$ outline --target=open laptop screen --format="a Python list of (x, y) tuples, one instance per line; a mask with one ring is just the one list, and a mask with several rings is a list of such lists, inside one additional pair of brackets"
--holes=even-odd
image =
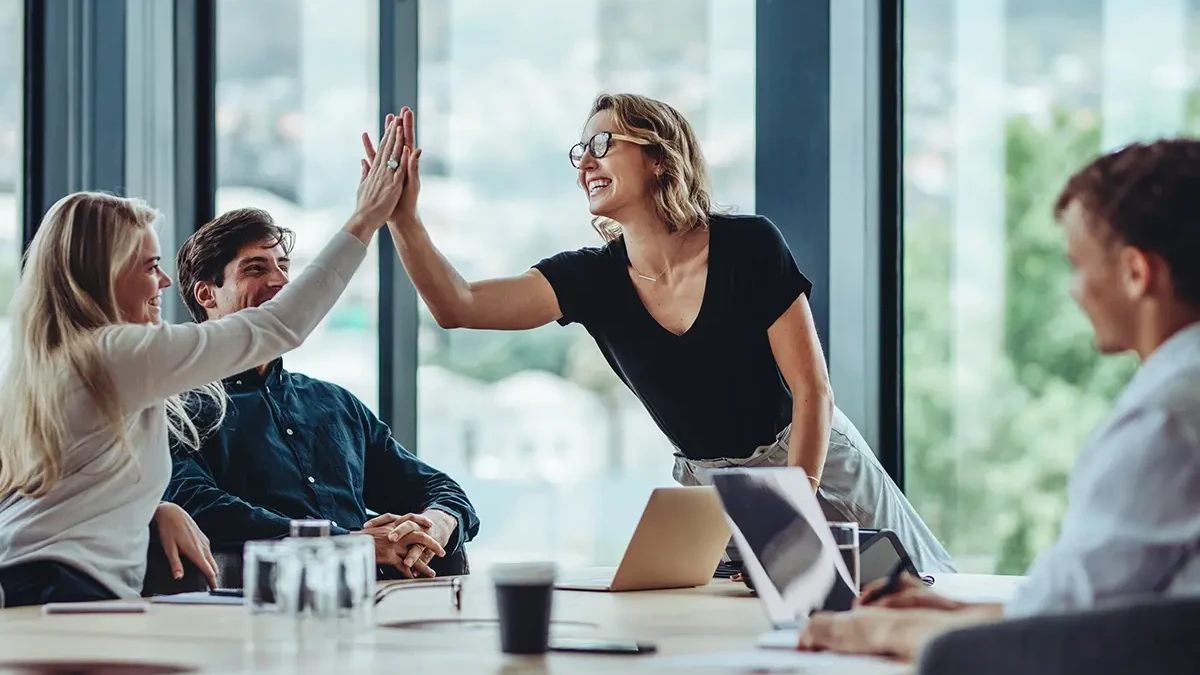
[(814, 609), (821, 607), (832, 588), (837, 574), (848, 576), (835, 545), (827, 522), (805, 473), (801, 469), (731, 469), (714, 472), (713, 481), (720, 497), (744, 563), (743, 572), (751, 575), (755, 588), (774, 624), (779, 625), (807, 615)]

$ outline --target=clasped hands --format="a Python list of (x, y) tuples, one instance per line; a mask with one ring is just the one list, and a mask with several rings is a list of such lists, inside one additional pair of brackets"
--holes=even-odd
[(398, 515), (387, 513), (375, 517), (366, 522), (358, 533), (370, 535), (374, 539), (377, 563), (391, 565), (398, 569), (406, 578), (415, 578), (419, 576), (433, 577), (437, 574), (429, 567), (429, 563), (435, 555), (439, 557), (445, 557), (445, 547), (457, 526), (457, 520), (452, 516), (435, 508), (420, 514)]

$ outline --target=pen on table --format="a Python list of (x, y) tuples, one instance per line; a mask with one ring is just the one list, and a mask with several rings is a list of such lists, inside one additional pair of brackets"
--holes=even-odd
[(903, 575), (911, 566), (911, 561), (906, 557), (900, 559), (889, 574), (886, 583), (880, 589), (864, 599), (861, 604), (866, 605), (892, 594), (899, 592), (903, 588), (901, 580)]

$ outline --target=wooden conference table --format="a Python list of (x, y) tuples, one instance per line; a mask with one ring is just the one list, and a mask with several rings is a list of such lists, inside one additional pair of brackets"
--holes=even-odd
[[(719, 579), (702, 588), (630, 593), (554, 592), (554, 637), (624, 638), (656, 642), (657, 654), (632, 656), (551, 653), (543, 657), (511, 657), (500, 652), (492, 587), (486, 575), (464, 577), (461, 613), (454, 609), (450, 588), (431, 584), (392, 593), (376, 607), (376, 628), (346, 643), (321, 642), (289, 652), (279, 647), (248, 648), (249, 617), (242, 607), (153, 603), (148, 612), (139, 614), (43, 615), (38, 607), (0, 610), (0, 674), (144, 675), (179, 672), (230, 673), (415, 673), (426, 675), (449, 673), (606, 673), (614, 672), (735, 673), (761, 672), (904, 673), (912, 668), (891, 662), (831, 661), (824, 655), (796, 655), (788, 651), (756, 649), (756, 638), (771, 628), (760, 602), (741, 584)], [(965, 599), (1005, 599), (1021, 578), (978, 575), (941, 575), (934, 584), (942, 593)], [(21, 661), (43, 664), (124, 663), (127, 667), (91, 670), (75, 667), (21, 669)], [(760, 660), (799, 657), (825, 658), (803, 666)]]

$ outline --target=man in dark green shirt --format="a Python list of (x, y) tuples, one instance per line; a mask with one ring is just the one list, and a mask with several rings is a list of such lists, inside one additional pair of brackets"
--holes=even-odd
[[(236, 549), (247, 541), (287, 536), (292, 518), (331, 520), (333, 534), (361, 532), (374, 536), (377, 562), (384, 577), (392, 567), (404, 576), (433, 576), (438, 554), (454, 554), (477, 533), (479, 525), (473, 506), (455, 480), (418, 459), (396, 441), (388, 427), (351, 393), (336, 385), (285, 370), (281, 358), (224, 380), (229, 399), (227, 413), (219, 428), (207, 436), (198, 452), (182, 446), (172, 447), (173, 475), (165, 497), (188, 511), (216, 549)], [(185, 242), (177, 257), (179, 291), (196, 321), (213, 319), (269, 301), (287, 282), (294, 233), (275, 224), (270, 214), (258, 209), (236, 209), (203, 226)], [(368, 510), (383, 514), (370, 519)]]

